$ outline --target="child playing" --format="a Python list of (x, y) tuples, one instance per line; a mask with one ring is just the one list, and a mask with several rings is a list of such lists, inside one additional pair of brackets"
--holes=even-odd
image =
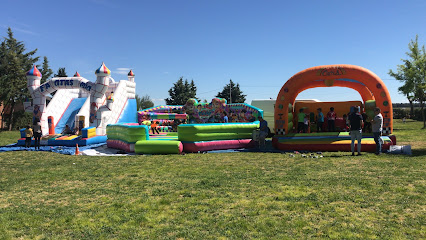
[(300, 133), (302, 132), (303, 134), (305, 131), (305, 122), (304, 124), (306, 115), (304, 112), (304, 110), (302, 107), (300, 110), (299, 108), (298, 119), (298, 125), (297, 132)]
[(31, 140), (33, 135), (33, 131), (29, 125), (27, 125), (25, 132), (25, 148), (29, 148), (31, 145)]
[(310, 122), (309, 119), (308, 114), (305, 114), (304, 121), (304, 131), (305, 133), (309, 133), (310, 132), (309, 130), (309, 126)]
[(152, 121), (151, 124), (152, 135), (153, 133), (154, 135), (156, 131), (157, 134), (160, 134), (157, 128), (157, 127), (159, 123), (160, 122), (156, 122)]
[(322, 132), (322, 128), (324, 123), (324, 113), (323, 115), (322, 110), (323, 109), (319, 108), (316, 110), (318, 111), (317, 120), (317, 132)]

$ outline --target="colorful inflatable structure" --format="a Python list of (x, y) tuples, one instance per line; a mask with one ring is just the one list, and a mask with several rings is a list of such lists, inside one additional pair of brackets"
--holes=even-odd
[[(214, 98), (210, 104), (205, 103), (199, 104), (196, 99), (189, 99), (185, 105), (181, 106), (159, 106), (143, 110), (138, 112), (138, 120), (141, 126), (115, 125), (108, 125), (107, 128), (108, 142), (107, 140), (108, 147), (117, 148), (127, 151), (143, 154), (169, 154), (187, 152), (202, 152), (216, 150), (247, 148), (253, 147), (252, 133), (259, 127), (259, 122), (256, 120), (258, 116), (263, 116), (263, 111), (247, 104), (227, 104), (225, 99)], [(177, 127), (177, 136), (167, 136), (163, 134), (149, 135), (150, 122), (160, 120), (187, 121), (191, 124), (182, 124)], [(234, 116), (230, 118), (232, 122), (224, 123), (224, 116)], [(133, 134), (127, 137), (131, 133), (128, 131), (145, 132), (144, 134)]]
[[(77, 73), (72, 77), (54, 77), (40, 86), (41, 74), (35, 65), (27, 74), (27, 78), (28, 88), (32, 97), (32, 103), (26, 103), (26, 110), (33, 113), (33, 121), (39, 120), (41, 123), (43, 136), (41, 141), (42, 145), (60, 145), (75, 146), (76, 144), (83, 145), (104, 142), (106, 141), (106, 125), (124, 122), (130, 122), (137, 123), (136, 114), (135, 88), (134, 75), (131, 70), (128, 75), (128, 80), (121, 80), (117, 83), (110, 75), (110, 71), (103, 62), (99, 69), (95, 70), (96, 78), (96, 82), (91, 82)], [(61, 134), (67, 124), (75, 134)], [(46, 96), (56, 92), (47, 106), (46, 102)], [(24, 145), (24, 138), (17, 141), (19, 145)], [(21, 137), (23, 137), (23, 130), (21, 130)]]
[[(32, 112), (34, 120), (40, 120), (44, 134), (42, 144), (72, 146), (103, 142), (107, 142), (108, 147), (141, 154), (176, 154), (184, 152), (200, 152), (231, 149), (250, 148), (254, 146), (253, 134), (259, 127), (258, 117), (263, 115), (263, 110), (244, 103), (227, 104), (226, 99), (214, 98), (211, 103), (200, 103), (195, 99), (189, 99), (183, 106), (159, 106), (136, 112), (134, 73), (130, 71), (127, 79), (116, 82), (110, 76), (110, 70), (103, 64), (95, 72), (97, 78), (95, 82), (91, 82), (77, 74), (73, 77), (53, 78), (40, 86), (41, 74), (35, 66), (27, 73), (28, 87), (33, 99), (32, 103), (26, 103), (27, 109)], [(349, 112), (351, 108), (360, 106), (363, 113), (371, 118), (374, 116), (373, 109), (380, 106), (384, 119), (383, 149), (387, 149), (397, 141), (393, 135), (392, 105), (388, 90), (380, 78), (370, 71), (361, 67), (350, 65), (329, 65), (310, 68), (300, 72), (289, 79), (281, 89), (275, 102), (275, 107), (268, 110), (274, 117), (273, 123), (275, 135), (272, 140), (273, 146), (281, 150), (332, 151), (350, 151), (350, 137), (345, 128), (345, 119), (338, 117), (338, 132), (311, 133), (317, 130), (311, 127), (310, 133), (294, 133), (294, 127), (297, 123), (296, 114), (301, 109), (305, 109), (311, 121), (315, 121), (316, 109), (322, 107), (324, 115), (332, 106), (340, 117)], [(318, 87), (337, 87), (352, 88), (360, 93), (362, 101), (334, 102), (320, 102), (312, 100), (295, 101), (298, 94), (306, 89)], [(362, 150), (374, 152), (376, 147), (371, 135), (364, 134)], [(75, 134), (62, 135), (63, 129), (67, 125), (76, 130)], [(46, 106), (46, 96), (56, 92), (50, 103)], [(161, 134), (149, 135), (154, 127), (161, 131)], [(21, 129), (21, 138), (17, 144), (24, 145), (24, 133)], [(177, 130), (177, 134), (169, 134)]]
[[(391, 135), (393, 128), (393, 118), (392, 105), (389, 93), (383, 82), (377, 75), (366, 69), (358, 66), (350, 65), (327, 65), (310, 68), (302, 71), (296, 74), (287, 81), (281, 89), (276, 100), (274, 117), (276, 134), (273, 138), (273, 146), (282, 150), (346, 151), (350, 151), (350, 138), (347, 133), (336, 133), (294, 134), (293, 131), (295, 125), (294, 121), (299, 109), (303, 107), (308, 109), (316, 114), (316, 109), (321, 107), (325, 116), (331, 107), (337, 106), (339, 116), (350, 111), (350, 107), (361, 106), (361, 111), (368, 115), (370, 119), (374, 116), (373, 110), (376, 106), (380, 108), (384, 119), (383, 135)], [(346, 87), (351, 88), (359, 92), (363, 101), (362, 103), (350, 102), (300, 102), (295, 105), (295, 100), (298, 94), (307, 89), (317, 87)], [(371, 137), (362, 139), (362, 150), (375, 152), (375, 144)], [(395, 144), (394, 136), (382, 137), (384, 143), (383, 148), (388, 149), (390, 144)]]

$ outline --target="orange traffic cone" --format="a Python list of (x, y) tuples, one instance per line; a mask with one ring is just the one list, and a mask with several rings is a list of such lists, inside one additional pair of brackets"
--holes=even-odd
[(78, 144), (76, 144), (76, 146), (75, 155), (79, 155), (80, 154)]

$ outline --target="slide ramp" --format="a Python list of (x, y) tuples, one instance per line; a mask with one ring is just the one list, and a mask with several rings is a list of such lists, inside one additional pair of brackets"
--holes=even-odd
[(61, 133), (65, 127), (65, 125), (69, 125), (70, 129), (74, 129), (75, 125), (75, 117), (82, 107), (85, 102), (87, 98), (76, 98), (71, 101), (60, 119), (55, 127), (55, 133)]

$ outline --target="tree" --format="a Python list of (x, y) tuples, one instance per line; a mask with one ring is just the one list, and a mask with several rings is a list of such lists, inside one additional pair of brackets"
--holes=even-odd
[(245, 97), (246, 97), (240, 89), (240, 87), (238, 83), (235, 85), (231, 78), (230, 80), (230, 83), (225, 86), (222, 91), (223, 92), (217, 92), (219, 93), (215, 96), (217, 97), (226, 99), (228, 103), (244, 103), (246, 99)]
[(50, 69), (48, 60), (46, 56), (44, 56), (41, 70), (40, 71), (42, 75), (41, 83), (39, 84), (42, 84), (48, 80), (53, 73), (52, 69)]
[(175, 83), (174, 84), (172, 88), (170, 88), (168, 92), (169, 92), (170, 98), (166, 98), (165, 100), (167, 105), (184, 105), (189, 98), (196, 98), (196, 93), (197, 89), (193, 80), (192, 79), (190, 83), (189, 84), (187, 79), (183, 80), (183, 77), (179, 77), (181, 78)]
[(57, 72), (54, 76), (55, 77), (68, 77), (66, 72), (65, 69), (66, 68), (59, 68)]
[(418, 35), (416, 35), (415, 41), (411, 40), (408, 46), (409, 50), (406, 54), (408, 57), (408, 59), (401, 59), (403, 62), (403, 64), (397, 66), (397, 72), (393, 72), (392, 70), (389, 70), (389, 75), (400, 81), (404, 82), (404, 85), (398, 89), (402, 93), (407, 97), (409, 101), (411, 107), (413, 101), (418, 101), (420, 104), (421, 112), (424, 125), (423, 128), (426, 128), (426, 122), (424, 110), (424, 103), (426, 99), (426, 52), (424, 44), (420, 49), (418, 42)]
[(155, 106), (153, 102), (148, 95), (141, 97), (137, 94), (136, 93), (135, 100), (136, 98), (137, 107), (137, 111), (139, 111), (148, 108)]
[[(8, 114), (7, 126), (9, 130), (12, 130), (15, 122), (14, 115), (15, 117), (15, 108), (18, 102), (22, 102), (29, 97), (29, 93), (27, 86), (26, 72), (38, 61), (39, 57), (33, 57), (37, 50), (26, 52), (25, 46), (23, 42), (21, 42), (14, 38), (11, 28), (8, 28), (7, 35), (1, 43), (0, 46), (0, 102), (7, 106), (10, 111)], [(2, 116), (6, 116), (3, 109)]]

